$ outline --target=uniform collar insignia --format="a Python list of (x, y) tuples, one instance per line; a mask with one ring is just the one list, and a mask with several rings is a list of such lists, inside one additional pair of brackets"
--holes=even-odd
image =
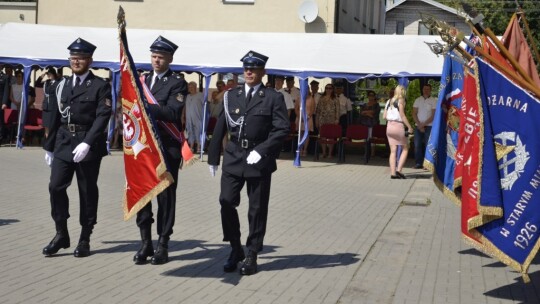
[(260, 97), (264, 97), (265, 95), (264, 90), (260, 90), (259, 89), (258, 94)]
[(237, 96), (239, 96), (243, 94), (243, 90), (241, 88), (239, 91), (238, 89)]

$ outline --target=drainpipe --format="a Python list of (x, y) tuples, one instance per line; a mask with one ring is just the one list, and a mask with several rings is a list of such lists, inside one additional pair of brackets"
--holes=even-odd
[(335, 8), (334, 25), (334, 33), (338, 33), (339, 25), (339, 19), (340, 1), (342, 0), (335, 0)]
[(35, 20), (35, 24), (38, 24), (38, 20), (39, 6), (39, 0), (36, 0), (36, 5)]

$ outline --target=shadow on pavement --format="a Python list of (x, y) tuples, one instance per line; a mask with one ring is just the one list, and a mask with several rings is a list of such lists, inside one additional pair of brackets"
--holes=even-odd
[(524, 283), (521, 277), (516, 278), (514, 283), (503, 286), (496, 288), (484, 293), (484, 295), (494, 298), (505, 299), (516, 301), (519, 303), (538, 303), (538, 300), (540, 297), (535, 288), (540, 282), (540, 271), (538, 271), (529, 274), (531, 281), (530, 283)]
[(273, 260), (268, 263), (264, 263), (262, 270), (265, 271), (273, 271), (285, 269), (300, 268), (312, 269), (313, 268), (324, 268), (340, 266), (344, 266), (356, 263), (360, 260), (357, 256), (357, 254), (349, 253), (338, 253), (334, 255), (307, 254), (301, 255), (277, 256), (260, 256), (259, 260), (262, 262), (266, 260)]
[(414, 173), (409, 173), (405, 174), (407, 178), (422, 179), (431, 179), (432, 177), (431, 173), (425, 172), (412, 172)]
[(486, 258), (489, 258), (489, 256), (476, 249), (472, 248), (464, 250), (457, 252), (460, 254), (464, 254), (473, 255)]
[(538, 255), (536, 255), (531, 262), (531, 264), (536, 264), (534, 265), (540, 264), (540, 256)]
[[(110, 253), (117, 252), (131, 252), (135, 253), (139, 248), (141, 244), (141, 240), (127, 240), (123, 241), (103, 241), (102, 244), (110, 244), (115, 245), (108, 248), (104, 248), (96, 250), (92, 250), (92, 254)], [(187, 250), (191, 250), (195, 248), (205, 247), (205, 241), (197, 240), (171, 241), (169, 243), (169, 254), (170, 254), (176, 251)], [(157, 240), (154, 239), (153, 241), (154, 249), (157, 245)], [(169, 259), (173, 260), (174, 256)], [(220, 245), (213, 245), (216, 246), (222, 246)]]
[(17, 219), (0, 219), (0, 226), (8, 225), (11, 224), (16, 223), (21, 221)]
[[(237, 285), (242, 277), (237, 271), (229, 273), (223, 272), (222, 266), (228, 257), (230, 250), (228, 245), (212, 245), (201, 245), (203, 250), (179, 256), (170, 257), (171, 260), (204, 260), (161, 273), (166, 276), (187, 277), (198, 277), (221, 278), (223, 283)], [(306, 254), (283, 256), (271, 256), (267, 254), (275, 251), (277, 247), (265, 245), (265, 249), (258, 257), (258, 272), (273, 271), (277, 271), (286, 269), (303, 268), (309, 269), (334, 267), (350, 265), (359, 261), (357, 254), (349, 253), (340, 253), (332, 255)]]
[(489, 264), (484, 265), (483, 267), (501, 268), (507, 267), (508, 266), (501, 262), (496, 261), (498, 262), (496, 262)]

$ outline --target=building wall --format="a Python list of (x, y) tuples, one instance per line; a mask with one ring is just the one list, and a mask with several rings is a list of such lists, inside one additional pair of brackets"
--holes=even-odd
[(420, 1), (409, 0), (386, 13), (386, 24), (384, 32), (386, 34), (396, 34), (397, 21), (404, 21), (404, 35), (418, 35), (418, 27), (421, 20), (420, 12), (427, 15), (431, 15), (437, 20), (454, 23), (458, 29), (468, 34), (470, 30), (469, 26), (465, 23), (463, 18), (451, 13)]
[(385, 5), (384, 0), (339, 0), (338, 23), (338, 33), (350, 33), (373, 34), (382, 34), (384, 31), (383, 24), (384, 26), (384, 13)]
[(28, 23), (34, 24), (36, 21), (36, 3), (22, 3), (4, 2), (0, 2), (0, 24), (11, 22)]
[(308, 25), (299, 19), (297, 11), (303, 0), (253, 0), (253, 4), (228, 4), (226, 0), (123, 0), (40, 0), (38, 9), (39, 13), (38, 24), (103, 27), (116, 27), (116, 16), (120, 5), (125, 9), (128, 27), (173, 30), (202, 31), (291, 32), (319, 32), (334, 32), (335, 0), (316, 0), (319, 11), (317, 19)]

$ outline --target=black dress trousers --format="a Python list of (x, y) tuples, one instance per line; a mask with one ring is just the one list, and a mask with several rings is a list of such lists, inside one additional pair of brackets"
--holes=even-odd
[(262, 250), (263, 246), (263, 242), (266, 231), (269, 200), (271, 184), (271, 174), (265, 175), (258, 177), (244, 177), (231, 174), (223, 170), (221, 180), (221, 190), (220, 197), (222, 226), (224, 235), (224, 241), (240, 241), (241, 235), (239, 217), (236, 207), (240, 205), (240, 193), (245, 183), (247, 186), (247, 192), (249, 200), (248, 217), (249, 229), (249, 233), (245, 247), (254, 252), (258, 252)]

